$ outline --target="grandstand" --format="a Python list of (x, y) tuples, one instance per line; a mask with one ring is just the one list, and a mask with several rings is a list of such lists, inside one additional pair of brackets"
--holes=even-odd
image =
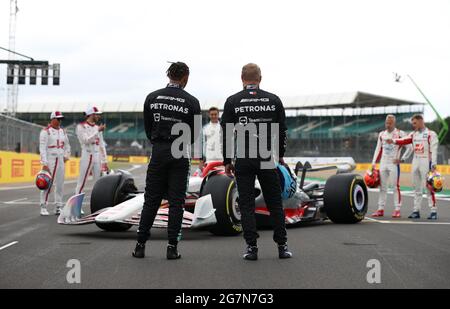
[(284, 103), (287, 110), (288, 142), (288, 155), (307, 156), (351, 156), (358, 162), (370, 162), (374, 150), (378, 132), (384, 128), (384, 122), (387, 114), (394, 114), (397, 118), (397, 126), (409, 132), (410, 128), (409, 119), (415, 113), (423, 113), (424, 105), (423, 103), (404, 100), (361, 92), (351, 92), (323, 95), (285, 98)]
[[(341, 93), (281, 98), (286, 109), (288, 130), (288, 149), (287, 156), (353, 156), (357, 162), (366, 162), (371, 160), (372, 153), (376, 142), (377, 132), (383, 129), (385, 117), (388, 113), (396, 115), (399, 127), (409, 131), (409, 120), (412, 114), (423, 111), (424, 107), (423, 103), (404, 100), (362, 92)], [(145, 135), (142, 112), (142, 104), (114, 104), (95, 104), (104, 112), (103, 121), (107, 126), (105, 136), (109, 153), (114, 155), (127, 154), (149, 154), (151, 147)], [(21, 119), (42, 125), (47, 124), (49, 113), (54, 110), (60, 110), (66, 115), (65, 126), (69, 132), (73, 132), (75, 125), (83, 119), (82, 111), (90, 104), (24, 104), (19, 104), (17, 116)], [(212, 104), (204, 103), (202, 107), (204, 114), (203, 121), (207, 121), (206, 112)]]

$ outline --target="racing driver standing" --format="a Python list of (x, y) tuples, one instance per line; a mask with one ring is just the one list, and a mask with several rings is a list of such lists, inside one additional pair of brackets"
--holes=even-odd
[[(244, 236), (247, 246), (243, 258), (247, 260), (257, 260), (258, 256), (256, 220), (255, 215), (255, 181), (257, 176), (260, 183), (262, 191), (274, 225), (274, 233), (273, 238), (278, 246), (279, 258), (290, 258), (293, 254), (288, 250), (287, 241), (287, 234), (285, 226), (285, 218), (282, 203), (280, 181), (275, 165), (278, 156), (279, 164), (285, 165), (283, 158), (286, 146), (286, 135), (285, 112), (281, 101), (277, 96), (259, 88), (261, 80), (261, 71), (258, 65), (250, 63), (243, 67), (241, 77), (244, 89), (228, 98), (224, 106), (224, 110), (221, 121), (223, 137), (223, 155), (226, 174), (230, 175), (234, 170), (236, 179)], [(236, 142), (236, 155), (232, 154), (233, 142)], [(272, 140), (278, 139), (278, 148), (272, 145)], [(268, 149), (269, 153), (262, 153), (261, 149)], [(272, 126), (279, 130), (272, 132)], [(231, 161), (236, 156), (235, 165)]]
[(406, 133), (403, 131), (396, 128), (396, 117), (393, 115), (387, 115), (385, 122), (385, 130), (379, 133), (378, 140), (375, 150), (372, 163), (372, 169), (374, 169), (377, 161), (380, 161), (380, 190), (378, 202), (378, 210), (372, 214), (372, 217), (384, 217), (384, 208), (386, 204), (389, 182), (394, 182), (394, 203), (395, 207), (391, 217), (395, 218), (400, 218), (401, 216), (400, 210), (402, 202), (400, 187), (400, 163), (405, 161), (410, 156), (411, 146), (408, 145), (405, 152), (400, 159), (400, 155), (403, 147), (398, 145), (388, 144), (385, 140), (392, 139), (397, 139), (406, 137)]
[[(188, 144), (192, 143), (201, 133), (195, 134), (194, 123), (196, 118), (201, 121), (200, 106), (197, 99), (184, 90), (187, 84), (189, 76), (189, 68), (184, 62), (177, 62), (171, 64), (166, 74), (170, 80), (169, 84), (164, 88), (151, 93), (147, 97), (144, 104), (144, 120), (146, 135), (153, 145), (151, 157), (147, 172), (144, 198), (145, 198), (137, 234), (137, 243), (132, 255), (137, 258), (143, 258), (145, 254), (145, 244), (150, 236), (150, 231), (163, 198), (167, 198), (169, 205), (168, 234), (167, 259), (178, 259), (182, 256), (178, 252), (177, 246), (181, 236), (181, 231), (185, 197), (190, 169), (190, 150), (183, 148), (181, 156), (175, 155), (174, 151), (181, 150), (175, 146), (181, 135), (172, 133), (175, 124), (186, 124), (190, 130)], [(201, 131), (201, 122), (198, 126)]]
[(412, 117), (411, 121), (414, 131), (404, 138), (398, 139), (391, 139), (386, 142), (398, 145), (405, 145), (412, 144), (412, 150), (414, 153), (412, 164), (412, 172), (414, 188), (414, 209), (412, 213), (408, 218), (415, 219), (420, 219), (420, 212), (423, 196), (424, 187), (426, 187), (426, 191), (428, 199), (428, 203), (430, 208), (430, 213), (427, 219), (432, 220), (437, 220), (437, 209), (435, 195), (432, 189), (427, 186), (427, 181), (428, 173), (436, 171), (437, 159), (437, 154), (439, 141), (436, 133), (425, 126), (423, 115), (417, 114)]

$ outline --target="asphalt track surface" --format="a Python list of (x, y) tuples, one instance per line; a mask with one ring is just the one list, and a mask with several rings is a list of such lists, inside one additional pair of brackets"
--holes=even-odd
[[(381, 221), (368, 220), (352, 225), (341, 225), (325, 222), (288, 229), (289, 243), (295, 258), (279, 261), (270, 230), (260, 231), (259, 260), (255, 262), (245, 261), (240, 257), (245, 245), (241, 237), (216, 237), (205, 231), (184, 231), (183, 239), (179, 246), (182, 260), (169, 261), (165, 260), (166, 230), (153, 229), (153, 239), (147, 244), (146, 259), (135, 259), (130, 256), (135, 243), (136, 227), (124, 233), (103, 232), (94, 225), (74, 226), (61, 226), (56, 223), (56, 216), (39, 217), (38, 191), (31, 186), (7, 186), (2, 185), (0, 189), (0, 288), (302, 288), (450, 288), (450, 206), (448, 201), (438, 201), (439, 219), (436, 223), (423, 219), (414, 222), (406, 218), (412, 208), (412, 197), (404, 197), (403, 218), (394, 220), (388, 217)], [(68, 284), (66, 277), (70, 269), (66, 265), (70, 259), (78, 259), (81, 265), (81, 283)], [(368, 283), (367, 274), (370, 269), (366, 266), (370, 259), (378, 259), (381, 269), (381, 283)], [(145, 167), (134, 170), (138, 186), (143, 187)], [(369, 193), (370, 212), (376, 208), (377, 193)], [(75, 182), (65, 184), (66, 199), (74, 191)], [(427, 216), (428, 210), (424, 201), (422, 214)], [(88, 201), (92, 180), (88, 185)], [(88, 211), (89, 207), (86, 202), (84, 209)]]

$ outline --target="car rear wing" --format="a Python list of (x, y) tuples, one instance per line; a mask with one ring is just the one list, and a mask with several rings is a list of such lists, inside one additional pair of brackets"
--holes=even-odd
[(287, 164), (294, 166), (300, 162), (304, 164), (308, 161), (313, 168), (326, 167), (333, 166), (335, 169), (337, 166), (337, 173), (345, 173), (352, 172), (356, 167), (356, 163), (352, 157), (285, 157), (284, 160)]
[[(312, 167), (312, 165), (307, 161), (303, 164), (299, 161), (298, 161), (295, 167), (294, 172), (297, 177), (300, 177), (300, 181), (299, 185), (300, 189), (303, 189), (306, 176), (307, 172), (314, 172), (332, 170), (336, 170), (338, 174), (339, 168), (340, 167), (331, 165), (320, 167)], [(301, 175), (298, 174), (301, 173)]]

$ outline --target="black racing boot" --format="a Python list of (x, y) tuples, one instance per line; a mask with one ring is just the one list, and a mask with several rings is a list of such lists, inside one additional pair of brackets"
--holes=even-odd
[(248, 245), (244, 253), (243, 258), (246, 260), (253, 260), (253, 261), (258, 259), (258, 248), (259, 247), (255, 246)]
[(420, 219), (420, 213), (419, 211), (415, 211), (409, 216), (408, 217), (408, 218), (413, 219)]
[(144, 258), (145, 256), (145, 243), (141, 243), (137, 242), (135, 249), (132, 253), (132, 256), (136, 258)]
[(432, 211), (428, 217), (426, 218), (429, 220), (437, 220), (437, 213), (436, 211)]
[(167, 258), (168, 260), (179, 259), (181, 258), (181, 256), (178, 251), (176, 245), (170, 245), (170, 243), (167, 247)]
[(279, 244), (278, 247), (279, 257), (280, 259), (284, 259), (291, 258), (293, 256), (292, 252), (289, 251), (287, 243), (283, 244)]

